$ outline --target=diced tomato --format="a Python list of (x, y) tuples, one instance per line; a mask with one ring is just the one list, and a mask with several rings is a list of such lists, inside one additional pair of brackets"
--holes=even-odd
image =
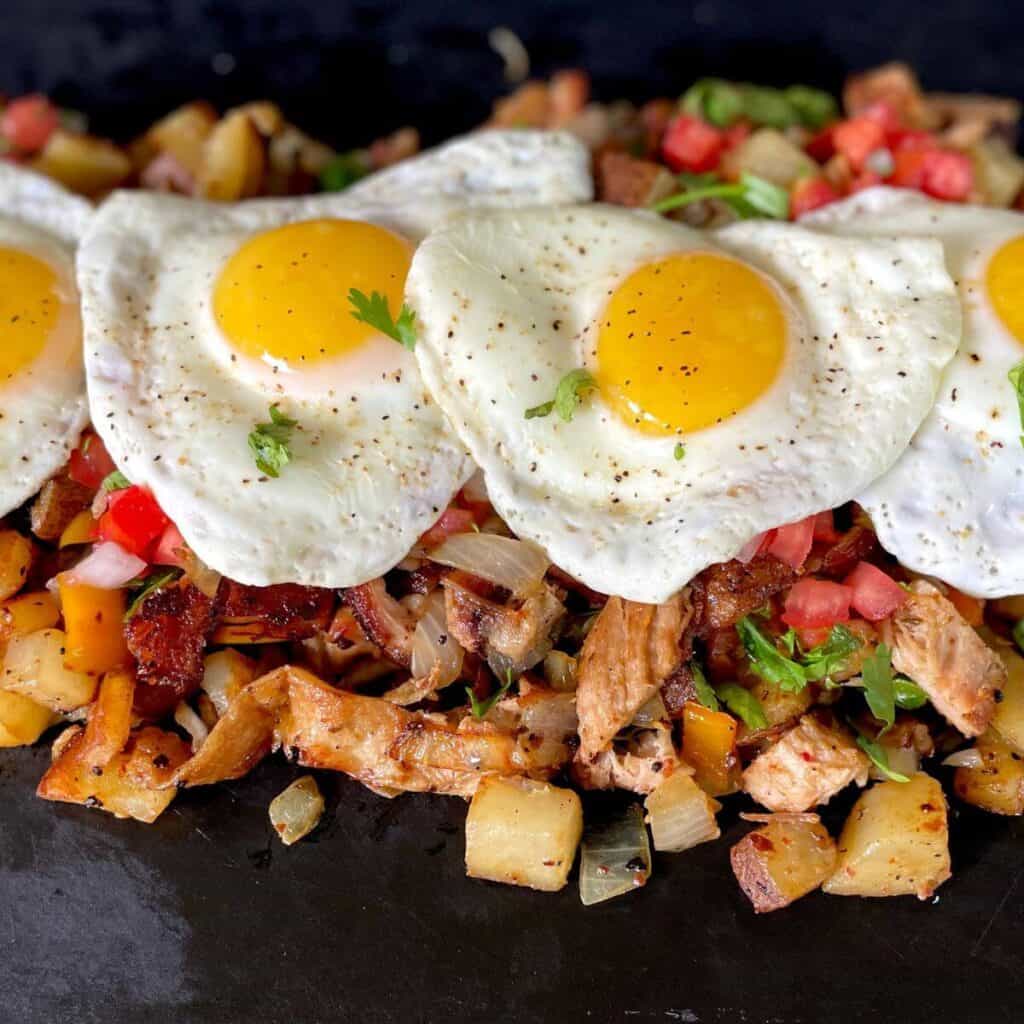
[(181, 533), (173, 523), (169, 523), (160, 535), (154, 548), (150, 560), (153, 564), (173, 566), (184, 569), (187, 567), (180, 553), (181, 549), (185, 548), (186, 544)]
[(948, 587), (946, 596), (969, 625), (975, 627), (982, 625), (984, 620), (984, 600), (970, 596), (952, 587)]
[(898, 112), (893, 105), (883, 100), (879, 100), (858, 111), (857, 117), (870, 120), (881, 126), (887, 134), (902, 131), (902, 124)]
[(115, 471), (116, 467), (99, 436), (90, 432), (85, 435), (79, 445), (71, 454), (68, 466), (68, 473), (72, 480), (95, 491), (109, 475)]
[(856, 170), (860, 169), (870, 154), (885, 145), (886, 129), (884, 124), (865, 113), (849, 119), (835, 126), (833, 138), (836, 151), (845, 156)]
[(970, 157), (963, 153), (939, 150), (927, 152), (925, 161), (923, 191), (929, 195), (944, 201), (966, 201), (974, 185), (974, 172)]
[(925, 164), (930, 151), (914, 148), (899, 149), (894, 154), (894, 169), (888, 180), (889, 184), (899, 187), (921, 189), (924, 182)]
[(798, 522), (779, 527), (767, 548), (767, 552), (787, 564), (798, 572), (803, 565), (812, 546), (816, 516), (810, 516)]
[(850, 182), (848, 192), (852, 194), (881, 184), (883, 180), (881, 176), (875, 171), (865, 168)]
[(824, 127), (815, 134), (805, 146), (805, 151), (818, 162), (824, 164), (835, 155), (836, 150), (834, 132), (837, 125), (833, 123)]
[(831, 626), (824, 627), (810, 627), (797, 630), (797, 637), (802, 650), (807, 651), (811, 649), (827, 642), (831, 634)]
[(832, 510), (827, 510), (817, 514), (814, 518), (813, 540), (830, 543), (834, 543), (840, 539), (842, 535), (835, 529), (834, 520), (834, 515)]
[(839, 199), (841, 195), (826, 178), (820, 176), (803, 178), (795, 182), (791, 189), (790, 202), (791, 217), (795, 220), (804, 214)]
[(783, 622), (798, 629), (829, 627), (836, 623), (848, 621), (852, 594), (851, 587), (830, 581), (807, 578), (797, 581), (790, 590), (786, 598), (782, 618)]
[(727, 151), (735, 148), (744, 142), (752, 134), (752, 128), (750, 122), (741, 119), (724, 131), (724, 150)]
[(888, 133), (887, 144), (891, 151), (896, 151), (912, 149), (921, 150), (938, 149), (938, 143), (934, 135), (926, 131), (910, 129), (900, 129)]
[(434, 525), (427, 530), (420, 538), (420, 544), (428, 549), (440, 545), (451, 535), (468, 532), (472, 529), (476, 520), (472, 510), (449, 506)]
[(8, 104), (0, 117), (0, 132), (15, 149), (23, 153), (31, 153), (42, 149), (59, 125), (59, 114), (57, 109), (44, 95), (32, 94), (15, 99)]
[(870, 621), (879, 621), (888, 617), (906, 600), (906, 594), (896, 581), (883, 571), (870, 563), (861, 561), (845, 579), (844, 584), (852, 591), (851, 606), (859, 615)]
[(662, 143), (662, 153), (666, 163), (675, 172), (686, 171), (696, 173), (710, 171), (716, 167), (724, 150), (726, 140), (725, 133), (696, 117), (684, 114), (676, 117), (670, 122)]
[(140, 557), (146, 557), (152, 544), (164, 531), (169, 521), (150, 492), (142, 487), (133, 485), (110, 495), (107, 509), (100, 518), (98, 525), (99, 539), (114, 541), (130, 552)]

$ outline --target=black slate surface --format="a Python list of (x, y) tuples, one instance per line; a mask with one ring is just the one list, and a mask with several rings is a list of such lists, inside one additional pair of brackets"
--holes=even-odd
[[(678, 857), (657, 857), (655, 878), (643, 892), (584, 912), (573, 885), (557, 897), (466, 881), (461, 870), (463, 802), (411, 796), (388, 802), (339, 777), (319, 776), (330, 805), (324, 823), (312, 837), (286, 851), (270, 834), (266, 806), (296, 770), (270, 761), (243, 781), (186, 795), (152, 828), (118, 821), (94, 811), (43, 803), (31, 795), (48, 757), (38, 750), (0, 752), (0, 1021), (22, 1024), (152, 1022), (490, 1021), (853, 1022), (1015, 1021), (1024, 1016), (1024, 826), (964, 810), (954, 812), (954, 878), (930, 905), (906, 899), (873, 902), (813, 896), (781, 914), (756, 919), (730, 879), (727, 848), (745, 829), (729, 811), (725, 839)], [(1024, 97), (1024, 16), (1019, 3), (792, 4), (701, 2), (455, 4), (170, 2), (4, 0), (0, 5), (0, 91), (40, 88), (95, 112), (98, 128), (126, 137), (173, 104), (201, 94), (223, 105), (260, 94), (282, 99), (291, 117), (341, 144), (360, 143), (402, 123), (419, 123), (433, 139), (479, 122), (500, 87), (500, 68), (483, 38), (499, 22), (520, 31), (541, 71), (578, 62), (591, 68), (603, 97), (672, 92), (699, 74), (713, 72), (781, 83), (799, 79), (835, 87), (846, 70), (901, 55), (915, 62), (932, 88), (987, 89)]]

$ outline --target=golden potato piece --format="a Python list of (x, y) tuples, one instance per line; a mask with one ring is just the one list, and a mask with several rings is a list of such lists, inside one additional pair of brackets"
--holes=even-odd
[(229, 201), (256, 195), (259, 191), (265, 168), (265, 155), (263, 142), (251, 119), (244, 113), (237, 111), (224, 117), (211, 132), (204, 144), (202, 162), (196, 178), (196, 193), (210, 199)]
[(32, 563), (33, 547), (30, 540), (14, 530), (0, 530), (0, 600), (5, 600), (16, 594), (22, 588)]
[(576, 792), (529, 779), (491, 776), (481, 779), (471, 804), (466, 823), (466, 866), (467, 876), (528, 887), (543, 891), (557, 891), (564, 887), (575, 858), (583, 828), (582, 805)]
[(835, 872), (822, 886), (828, 894), (878, 897), (911, 894), (927, 900), (950, 875), (950, 863), (946, 801), (940, 783), (924, 773), (917, 773), (906, 783), (887, 781), (876, 784), (859, 798), (846, 821), (838, 843), (839, 859)]
[(69, 189), (89, 197), (97, 197), (120, 185), (133, 171), (132, 160), (123, 150), (108, 141), (85, 135), (57, 130), (50, 138), (42, 152), (31, 164), (34, 169), (58, 181)]
[(0, 690), (0, 747), (15, 747), (35, 743), (47, 728), (59, 721), (59, 716), (49, 708), (21, 694)]
[(982, 761), (981, 767), (958, 767), (954, 777), (954, 792), (964, 801), (992, 813), (1013, 816), (1024, 815), (1024, 758), (1007, 744), (1002, 742), (991, 730), (978, 740), (976, 749)]
[(0, 678), (0, 689), (20, 693), (60, 713), (72, 711), (91, 702), (97, 686), (97, 679), (84, 673), (67, 669), (64, 663), (66, 651), (66, 635), (60, 629), (43, 629), (26, 635), (12, 637), (8, 645)]
[(198, 175), (204, 163), (204, 146), (218, 119), (217, 113), (211, 105), (201, 100), (184, 105), (171, 112), (151, 127), (144, 140), (151, 146), (150, 159), (160, 153), (168, 153), (193, 176)]

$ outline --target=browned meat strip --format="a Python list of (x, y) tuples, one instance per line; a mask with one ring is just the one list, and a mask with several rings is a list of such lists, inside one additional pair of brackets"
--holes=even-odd
[(721, 630), (732, 626), (746, 615), (763, 606), (768, 599), (794, 582), (797, 576), (790, 567), (772, 556), (764, 554), (756, 556), (747, 564), (735, 560), (711, 566), (696, 577), (692, 584), (695, 606), (700, 608), (698, 635), (703, 636), (713, 630)]
[(411, 663), (412, 642), (416, 624), (413, 615), (388, 593), (381, 577), (367, 583), (347, 589), (343, 594), (343, 601), (352, 611), (367, 637), (385, 652), (388, 658), (407, 669)]
[(288, 641), (304, 639), (328, 628), (335, 603), (334, 593), (327, 589), (291, 584), (283, 584), (264, 587), (249, 586), (223, 579), (217, 594), (217, 610), (219, 622), (236, 626), (258, 624), (265, 627), (266, 639)]
[(907, 600), (882, 627), (883, 639), (892, 647), (892, 665), (923, 688), (938, 711), (966, 737), (978, 736), (985, 731), (995, 711), (996, 694), (1006, 685), (1006, 670), (1000, 658), (984, 642), (947, 599), (931, 584), (919, 579), (910, 585)]
[(31, 507), (30, 518), (32, 532), (42, 540), (57, 540), (75, 516), (89, 507), (93, 497), (93, 491), (73, 480), (64, 472), (45, 484)]

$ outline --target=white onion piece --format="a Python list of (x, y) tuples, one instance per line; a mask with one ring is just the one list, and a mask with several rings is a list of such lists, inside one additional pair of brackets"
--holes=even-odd
[(587, 906), (619, 896), (645, 885), (651, 875), (651, 856), (648, 836), (639, 804), (632, 804), (624, 812), (595, 825), (588, 826), (581, 848), (580, 893), (582, 903)]
[(140, 558), (129, 552), (116, 543), (107, 541), (96, 545), (88, 556), (72, 568), (61, 575), (63, 581), (73, 584), (87, 585), (103, 589), (116, 589), (144, 573), (148, 564)]
[(750, 562), (758, 552), (766, 534), (760, 533), (747, 542), (740, 550), (735, 557), (737, 561), (746, 564)]
[(577, 689), (577, 659), (561, 651), (552, 650), (545, 656), (543, 664), (543, 672), (546, 680), (551, 688), (559, 692), (572, 693)]
[(721, 806), (706, 794), (686, 771), (676, 771), (659, 785), (644, 801), (656, 851), (682, 852), (701, 843), (716, 839), (721, 835), (714, 815)]
[(656, 692), (647, 702), (638, 709), (631, 724), (638, 728), (651, 728), (668, 721), (669, 716), (661, 695)]
[(509, 590), (520, 598), (537, 590), (550, 563), (545, 553), (533, 543), (493, 534), (479, 533), (465, 533), (451, 536), (429, 553), (430, 560), (465, 571)]
[(474, 504), (489, 504), (490, 500), (486, 487), (484, 476), (482, 472), (478, 470), (463, 487), (462, 492), (467, 501)]
[(459, 677), (462, 667), (464, 651), (448, 630), (445, 607), (444, 593), (438, 589), (428, 597), (413, 636), (411, 663), (412, 676), (416, 679), (429, 677), (437, 669), (434, 686), (439, 687), (447, 686)]
[(976, 748), (970, 747), (956, 752), (950, 755), (942, 761), (943, 765), (951, 767), (978, 769), (982, 767), (984, 763), (980, 753)]
[(176, 706), (173, 716), (175, 721), (191, 738), (192, 753), (197, 753), (202, 747), (209, 735), (209, 729), (194, 709), (183, 700)]
[(284, 844), (290, 845), (302, 838), (316, 827), (324, 811), (324, 801), (313, 776), (303, 776), (292, 783), (273, 800), (269, 807), (269, 816), (272, 825)]

